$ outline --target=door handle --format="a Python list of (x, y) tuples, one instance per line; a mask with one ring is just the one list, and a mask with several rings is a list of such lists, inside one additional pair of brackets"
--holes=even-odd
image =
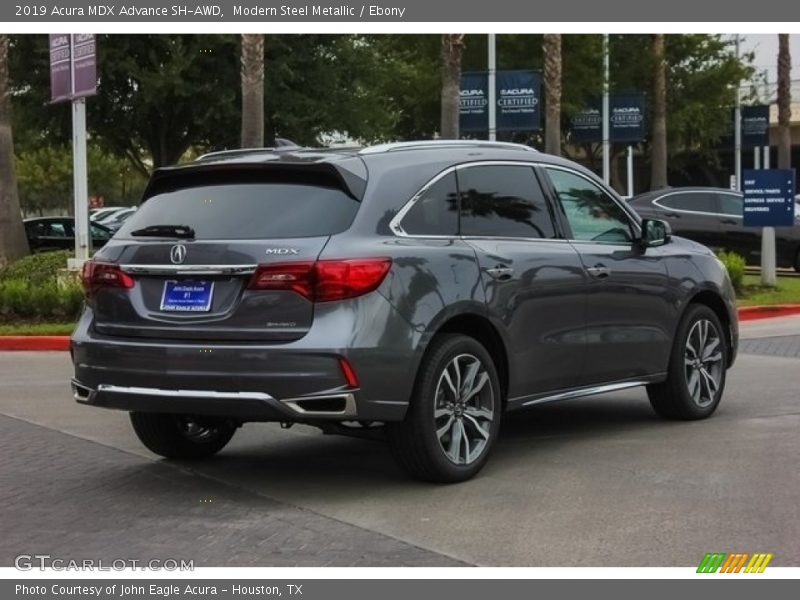
[(736, 225), (737, 223), (738, 222), (732, 219), (722, 219), (720, 222), (723, 224)]
[(505, 280), (510, 279), (514, 272), (513, 268), (502, 265), (498, 265), (494, 267), (486, 269), (486, 273), (493, 278), (499, 280)]
[(589, 275), (598, 279), (603, 279), (608, 277), (611, 273), (611, 269), (604, 266), (599, 265), (592, 267), (587, 267), (586, 270), (589, 274)]
[(665, 216), (669, 218), (679, 219), (680, 217), (680, 215), (676, 213), (670, 212), (671, 213), (666, 213)]

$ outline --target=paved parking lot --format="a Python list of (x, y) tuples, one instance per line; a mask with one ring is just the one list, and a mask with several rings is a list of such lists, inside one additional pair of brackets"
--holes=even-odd
[(475, 480), (455, 486), (434, 486), (407, 480), (381, 443), (326, 436), (300, 426), (285, 431), (274, 425), (247, 424), (217, 458), (201, 464), (177, 464), (159, 460), (141, 447), (131, 431), (125, 414), (74, 405), (68, 392), (69, 362), (67, 353), (0, 353), (0, 486), (0, 564), (9, 565), (17, 553), (50, 553), (68, 557), (193, 558), (198, 565), (377, 565), (694, 566), (707, 551), (774, 552), (773, 565), (800, 566), (800, 473), (796, 465), (800, 450), (800, 317), (744, 324), (742, 354), (729, 376), (727, 393), (715, 417), (700, 423), (671, 423), (654, 417), (642, 389), (537, 407), (508, 420), (488, 466)]

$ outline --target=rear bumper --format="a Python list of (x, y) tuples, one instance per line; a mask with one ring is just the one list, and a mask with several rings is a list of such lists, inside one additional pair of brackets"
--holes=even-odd
[(189, 390), (120, 386), (101, 383), (95, 390), (73, 379), (71, 383), (74, 399), (81, 404), (129, 411), (233, 417), (245, 421), (289, 421), (323, 419), (346, 420), (358, 418), (354, 390), (279, 400), (263, 392), (221, 392), (205, 390)]
[[(359, 420), (370, 421), (399, 421), (405, 417), (419, 357), (419, 336), (381, 295), (371, 294), (348, 303), (321, 305), (316, 313), (313, 326), (302, 339), (287, 343), (248, 343), (223, 341), (163, 340), (103, 335), (93, 330), (91, 307), (85, 310), (72, 336), (70, 348), (74, 365), (74, 390), (76, 401), (87, 405), (131, 411), (224, 416), (246, 421), (280, 421), (295, 422)], [(357, 375), (357, 381), (348, 380), (342, 365), (343, 358)]]

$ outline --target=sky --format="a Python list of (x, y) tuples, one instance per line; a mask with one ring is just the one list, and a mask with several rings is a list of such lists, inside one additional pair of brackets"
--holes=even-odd
[[(755, 51), (755, 57), (754, 65), (759, 71), (768, 70), (768, 82), (775, 83), (777, 79), (778, 34), (743, 34), (744, 39), (741, 44), (742, 51)], [(800, 80), (800, 34), (790, 35), (790, 50), (792, 61), (792, 80)]]

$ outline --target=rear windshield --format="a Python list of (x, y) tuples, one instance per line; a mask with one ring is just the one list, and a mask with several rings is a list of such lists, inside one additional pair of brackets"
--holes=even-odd
[(194, 229), (196, 239), (270, 239), (326, 236), (344, 231), (351, 225), (360, 203), (337, 187), (326, 185), (326, 181), (285, 181), (275, 181), (211, 182), (196, 186), (164, 188), (155, 191), (124, 224), (117, 234), (116, 238), (131, 238), (131, 231), (155, 225), (188, 225)]

